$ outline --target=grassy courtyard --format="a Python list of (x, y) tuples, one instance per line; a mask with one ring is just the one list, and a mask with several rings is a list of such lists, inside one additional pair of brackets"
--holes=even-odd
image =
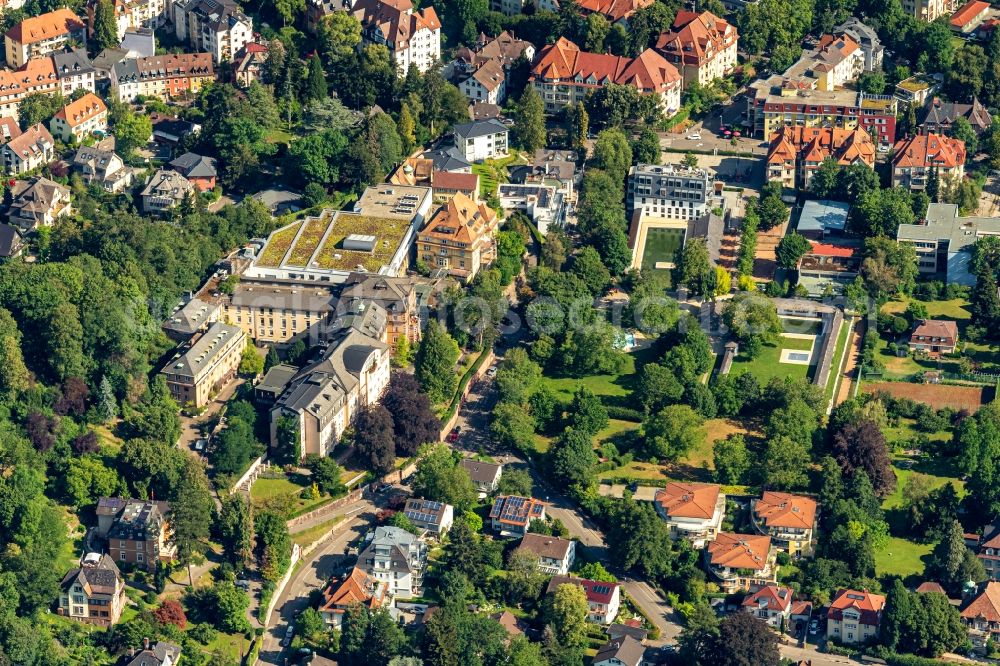
[(876, 573), (878, 576), (895, 575), (905, 578), (912, 575), (921, 575), (925, 567), (924, 558), (933, 550), (933, 544), (920, 544), (904, 539), (890, 536), (885, 545), (875, 552)]
[(303, 491), (309, 487), (307, 479), (297, 476), (283, 476), (278, 478), (259, 478), (252, 486), (250, 494), (254, 507), (259, 510), (268, 510), (276, 512), (287, 519), (300, 515), (324, 505), (332, 500), (330, 496), (322, 493), (316, 498), (306, 499), (302, 497)]
[(685, 233), (684, 229), (658, 228), (649, 228), (646, 233), (646, 238), (642, 256), (642, 270), (656, 270), (656, 263), (663, 262), (673, 265), (675, 261), (677, 251), (682, 247)]
[(774, 377), (790, 377), (802, 379), (808, 379), (815, 367), (811, 361), (809, 365), (786, 363), (780, 362), (782, 349), (788, 349), (800, 351), (812, 351), (816, 340), (782, 337), (776, 345), (764, 345), (760, 353), (756, 359), (750, 359), (748, 355), (741, 351), (734, 360), (729, 374), (735, 375), (747, 371), (753, 374), (762, 384), (766, 384)]

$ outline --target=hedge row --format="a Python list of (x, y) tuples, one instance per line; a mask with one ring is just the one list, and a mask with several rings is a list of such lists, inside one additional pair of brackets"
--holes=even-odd
[(620, 405), (604, 405), (609, 418), (639, 423), (643, 421), (644, 417), (643, 412), (637, 409), (619, 406)]

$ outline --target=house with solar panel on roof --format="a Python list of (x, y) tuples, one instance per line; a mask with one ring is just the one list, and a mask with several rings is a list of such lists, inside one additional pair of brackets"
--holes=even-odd
[(441, 535), (448, 531), (453, 523), (454, 507), (448, 504), (424, 499), (411, 498), (406, 501), (403, 511), (404, 515), (416, 527), (436, 535)]
[(495, 501), (489, 515), (492, 529), (503, 536), (512, 537), (521, 537), (527, 534), (531, 520), (545, 520), (545, 504), (538, 499), (513, 496), (499, 496)]
[(621, 585), (617, 583), (603, 582), (563, 575), (556, 575), (550, 579), (546, 592), (552, 595), (561, 584), (575, 584), (583, 587), (588, 603), (588, 621), (596, 624), (609, 625), (616, 619), (621, 606)]

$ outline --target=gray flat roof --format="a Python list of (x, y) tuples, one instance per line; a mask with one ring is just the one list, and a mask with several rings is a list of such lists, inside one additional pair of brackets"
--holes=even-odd
[(821, 231), (829, 229), (844, 231), (851, 206), (847, 203), (827, 200), (808, 200), (803, 206), (797, 227), (797, 231)]
[(973, 245), (979, 237), (986, 235), (1000, 235), (1000, 218), (992, 217), (958, 217), (958, 205), (950, 204), (933, 203), (928, 206), (925, 224), (900, 225), (897, 231), (897, 241), (931, 241), (938, 242), (949, 241), (949, 252), (957, 252)]

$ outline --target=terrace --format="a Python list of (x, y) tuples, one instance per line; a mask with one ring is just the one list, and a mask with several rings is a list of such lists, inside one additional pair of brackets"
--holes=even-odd
[[(410, 225), (410, 220), (405, 218), (377, 217), (340, 212), (336, 217), (325, 242), (316, 255), (316, 266), (322, 269), (352, 271), (359, 265), (364, 267), (366, 271), (377, 272), (393, 258)], [(343, 249), (343, 240), (350, 235), (375, 236), (377, 240), (374, 251), (370, 252)]]

